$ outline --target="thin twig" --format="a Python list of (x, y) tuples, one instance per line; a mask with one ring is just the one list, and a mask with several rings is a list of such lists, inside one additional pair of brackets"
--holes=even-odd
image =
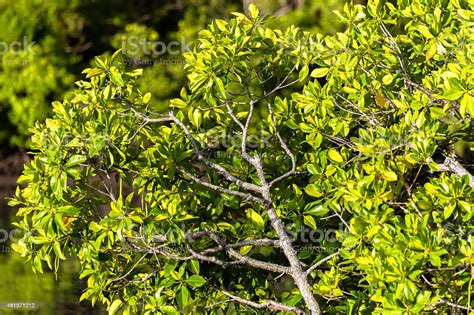
[(272, 311), (276, 311), (293, 312), (294, 314), (303, 315), (305, 314), (304, 311), (296, 307), (289, 306), (281, 303), (269, 300), (266, 300), (260, 303), (258, 303), (239, 297), (232, 294), (226, 291), (222, 291), (222, 293), (234, 300), (242, 304), (258, 309), (268, 309)]

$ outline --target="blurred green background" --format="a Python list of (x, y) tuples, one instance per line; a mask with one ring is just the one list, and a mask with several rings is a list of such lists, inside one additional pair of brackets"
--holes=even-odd
[[(144, 68), (144, 74), (138, 84), (142, 90), (152, 92), (152, 103), (156, 110), (163, 110), (167, 105), (169, 99), (177, 96), (186, 79), (181, 54), (191, 49), (199, 31), (214, 18), (229, 19), (234, 11), (244, 12), (251, 0), (193, 0), (0, 0), (0, 247), (0, 314), (101, 314), (104, 310), (99, 306), (92, 308), (87, 302), (79, 303), (79, 297), (85, 285), (78, 277), (78, 264), (72, 260), (63, 266), (58, 274), (35, 275), (21, 257), (11, 251), (9, 245), (15, 238), (15, 232), (11, 222), (15, 221), (15, 209), (7, 207), (5, 198), (13, 193), (17, 177), (28, 160), (28, 129), (37, 121), (45, 120), (51, 113), (51, 101), (67, 98), (74, 88), (74, 82), (80, 79), (82, 70), (92, 64), (95, 56), (102, 55), (108, 56), (121, 47), (124, 61), (129, 68)], [(283, 29), (292, 24), (299, 26), (305, 30), (327, 34), (342, 30), (332, 10), (342, 9), (343, 0), (255, 0), (261, 11), (277, 17), (270, 22), (270, 27)]]

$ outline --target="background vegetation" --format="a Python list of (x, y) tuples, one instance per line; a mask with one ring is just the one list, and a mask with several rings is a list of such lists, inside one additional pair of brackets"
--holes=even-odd
[[(80, 78), (80, 72), (89, 65), (95, 56), (109, 55), (118, 48), (133, 46), (128, 55), (130, 68), (146, 68), (139, 84), (146, 84), (153, 94), (153, 103), (163, 106), (172, 96), (176, 96), (184, 82), (185, 74), (182, 70), (183, 63), (182, 52), (192, 48), (199, 31), (214, 18), (229, 19), (231, 11), (243, 11), (242, 1), (191, 0), (137, 1), (108, 0), (104, 1), (82, 0), (50, 0), (46, 1), (30, 0), (8, 1), (0, 1), (0, 21), (3, 31), (0, 35), (1, 48), (0, 61), (0, 106), (2, 123), (0, 129), (0, 140), (3, 145), (24, 148), (28, 146), (25, 134), (35, 121), (42, 120), (51, 113), (51, 101), (62, 99), (73, 87), (73, 82)], [(292, 24), (317, 32), (332, 33), (341, 28), (331, 10), (340, 8), (342, 0), (326, 1), (256, 1), (267, 14), (279, 13), (286, 14), (273, 22), (274, 26), (282, 29)], [(152, 44), (158, 41), (166, 45), (172, 42), (178, 42), (178, 54), (162, 53), (159, 46), (154, 53), (146, 53), (142, 43), (145, 39), (151, 51)], [(23, 44), (18, 47), (10, 44), (18, 41)]]
[[(244, 11), (248, 1), (192, 0), (134, 1), (112, 0), (97, 1), (91, 0), (0, 0), (0, 83), (0, 210), (0, 227), (10, 231), (13, 227), (10, 222), (14, 221), (13, 208), (7, 207), (3, 197), (13, 195), (16, 178), (29, 157), (23, 153), (29, 150), (28, 130), (37, 121), (42, 121), (52, 113), (51, 101), (62, 101), (74, 88), (74, 82), (82, 78), (81, 71), (94, 63), (93, 58), (98, 55), (110, 56), (115, 50), (146, 39), (149, 44), (159, 41), (165, 44), (177, 41), (180, 54), (146, 54), (142, 46), (126, 55), (127, 69), (144, 68), (144, 74), (136, 83), (152, 93), (152, 102), (159, 111), (166, 106), (169, 99), (178, 96), (180, 88), (186, 80), (181, 49), (192, 48), (201, 29), (214, 18), (229, 19), (231, 11)], [(41, 313), (54, 312), (74, 308), (78, 294), (84, 284), (73, 280), (77, 265), (71, 263), (66, 273), (60, 272), (57, 283), (52, 273), (45, 277), (32, 274), (30, 267), (21, 263), (17, 256), (2, 247), (9, 248), (10, 241), (1, 243), (0, 268), (4, 274), (0, 292), (0, 312), (12, 311), (4, 303), (14, 301), (45, 301), (41, 306)], [(319, 1), (267, 1), (261, 0), (256, 2), (264, 13), (280, 15), (278, 20), (268, 21), (272, 27), (283, 29), (292, 24), (298, 25), (307, 30), (329, 34), (341, 29), (341, 25), (331, 11), (342, 7), (343, 0)], [(58, 289), (66, 296), (67, 304), (61, 304)], [(10, 44), (19, 42), (20, 46)]]

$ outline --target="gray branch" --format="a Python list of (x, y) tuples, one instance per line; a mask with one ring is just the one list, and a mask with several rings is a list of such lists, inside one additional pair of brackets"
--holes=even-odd
[(226, 291), (222, 291), (222, 293), (229, 297), (233, 300), (242, 304), (258, 309), (267, 309), (271, 311), (276, 311), (291, 312), (300, 315), (305, 315), (304, 311), (296, 307), (289, 306), (275, 301), (268, 300), (258, 303), (236, 296)]
[[(469, 177), (469, 181), (470, 187), (474, 187), (474, 176), (463, 166), (456, 160), (454, 155), (450, 157), (446, 157), (443, 163), (441, 164), (437, 164), (438, 170), (442, 172), (450, 172), (454, 173), (457, 177), (461, 177), (466, 175)], [(432, 161), (432, 159), (428, 159), (427, 161), (428, 163)]]

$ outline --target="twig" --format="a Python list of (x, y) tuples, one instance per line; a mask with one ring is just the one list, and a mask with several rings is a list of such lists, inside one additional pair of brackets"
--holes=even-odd
[(195, 182), (200, 185), (215, 191), (218, 192), (225, 193), (243, 198), (245, 200), (250, 200), (259, 204), (263, 204), (264, 202), (263, 200), (248, 193), (221, 187), (204, 181), (198, 178), (183, 168), (181, 167), (176, 168), (182, 173), (187, 176), (189, 177)]
[(276, 311), (293, 312), (294, 314), (303, 315), (305, 314), (304, 311), (296, 307), (289, 306), (281, 303), (269, 300), (265, 300), (264, 302), (258, 303), (239, 297), (232, 294), (226, 291), (222, 291), (222, 293), (234, 300), (242, 304), (258, 309), (268, 309), (272, 311)]
[[(461, 177), (467, 175), (469, 178), (469, 183), (470, 187), (474, 187), (474, 176), (465, 168), (458, 162), (453, 154), (451, 157), (446, 157), (444, 162), (441, 164), (437, 164), (439, 171), (446, 172), (450, 172), (454, 173), (457, 177)], [(427, 162), (428, 163), (432, 161), (431, 157)]]
[(311, 267), (306, 270), (306, 275), (308, 275), (317, 268), (324, 263), (328, 261), (334, 257), (338, 256), (340, 254), (338, 249), (338, 251), (335, 252), (320, 260), (316, 263), (311, 266)]
[(193, 147), (198, 160), (202, 161), (205, 165), (217, 171), (227, 179), (240, 187), (251, 191), (258, 192), (262, 191), (260, 187), (254, 184), (247, 182), (241, 180), (232, 175), (229, 171), (222, 166), (211, 161), (204, 157), (202, 152), (196, 142), (187, 128), (180, 120), (175, 117), (173, 112), (171, 112), (170, 116), (175, 123), (181, 128), (191, 143)]
[(267, 106), (271, 120), (271, 124), (280, 143), (280, 145), (288, 156), (290, 157), (291, 163), (292, 165), (290, 170), (282, 175), (271, 181), (268, 185), (271, 187), (278, 182), (290, 176), (295, 172), (296, 168), (296, 159), (294, 155), (288, 147), (284, 140), (282, 138), (278, 130), (276, 125), (272, 108), (271, 104), (267, 100)]

